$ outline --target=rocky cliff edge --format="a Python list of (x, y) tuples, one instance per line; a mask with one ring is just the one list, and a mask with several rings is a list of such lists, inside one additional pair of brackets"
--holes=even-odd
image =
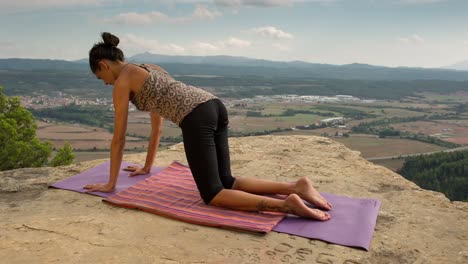
[[(0, 172), (0, 259), (4, 263), (234, 263), (322, 263), (330, 264), (387, 263), (468, 263), (468, 203), (450, 201), (441, 193), (425, 190), (388, 169), (372, 164), (361, 157), (359, 152), (349, 150), (343, 145), (327, 138), (311, 136), (263, 136), (259, 137), (230, 138), (232, 169), (234, 175), (254, 177), (279, 181), (291, 181), (305, 175), (309, 177), (320, 191), (356, 197), (381, 199), (382, 203), (370, 251), (356, 249), (274, 232), (263, 236), (189, 224), (139, 211), (120, 208), (103, 203), (99, 197), (61, 190), (47, 188), (50, 184), (81, 172), (105, 161), (97, 160), (53, 168), (34, 168)], [(155, 166), (168, 166), (174, 159), (186, 163), (182, 144), (177, 144), (157, 154)], [(124, 156), (124, 160), (142, 163), (145, 159), (145, 153)]]

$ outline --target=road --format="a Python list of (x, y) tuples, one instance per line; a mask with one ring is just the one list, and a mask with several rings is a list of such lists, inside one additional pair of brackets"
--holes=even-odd
[(422, 155), (426, 155), (443, 152), (450, 152), (459, 151), (468, 150), (468, 146), (462, 146), (464, 147), (452, 148), (454, 149), (449, 149), (438, 151), (431, 152), (419, 153), (410, 154), (394, 156), (378, 157), (373, 157), (365, 158), (366, 160), (371, 161), (381, 160), (392, 159), (408, 157)]

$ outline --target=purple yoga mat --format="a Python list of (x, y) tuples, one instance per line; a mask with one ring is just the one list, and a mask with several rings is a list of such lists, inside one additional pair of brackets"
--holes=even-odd
[[(291, 234), (314, 239), (318, 239), (332, 243), (348, 246), (361, 248), (369, 250), (370, 244), (373, 234), (380, 205), (380, 201), (375, 199), (359, 199), (325, 193), (320, 194), (333, 204), (333, 208), (329, 213), (332, 218), (324, 222), (288, 215), (277, 225), (272, 229), (274, 231)], [(88, 184), (92, 183), (107, 182), (109, 176), (110, 162), (108, 161), (88, 170), (54, 184), (50, 187), (74, 191), (82, 193), (86, 191), (83, 187)], [(95, 192), (89, 193), (102, 197), (107, 197), (126, 189), (140, 181), (145, 179), (163, 170), (163, 168), (153, 167), (150, 173), (146, 175), (140, 175), (132, 177), (127, 176), (131, 173), (121, 170), (125, 167), (134, 163), (122, 162), (120, 173), (115, 191), (110, 193)]]
[(291, 215), (287, 215), (278, 225), (273, 228), (274, 231), (291, 234), (303, 237), (323, 240), (324, 241), (346, 246), (357, 247), (369, 250), (381, 202), (375, 199), (361, 199), (325, 193), (320, 194), (332, 204), (333, 209), (327, 212), (332, 216), (330, 220), (324, 222), (302, 218)]
[[(86, 192), (86, 189), (83, 188), (85, 185), (95, 183), (104, 183), (108, 182), (109, 177), (110, 165), (110, 160), (99, 165), (74, 176), (58, 182), (49, 187), (74, 191), (82, 193)], [(102, 197), (107, 197), (126, 189), (140, 181), (145, 179), (159, 172), (165, 168), (157, 167), (152, 167), (150, 173), (145, 175), (139, 175), (131, 177), (128, 176), (131, 172), (121, 170), (129, 165), (137, 165), (134, 163), (122, 162), (120, 171), (115, 190), (112, 192), (107, 193), (101, 192), (92, 192), (88, 193), (91, 194)]]

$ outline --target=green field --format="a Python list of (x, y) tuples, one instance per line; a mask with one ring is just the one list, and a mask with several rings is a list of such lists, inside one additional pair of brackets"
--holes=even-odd
[(110, 157), (110, 152), (108, 151), (101, 151), (97, 152), (74, 152), (75, 156), (75, 158), (74, 162), (76, 163), (90, 160), (103, 159), (109, 159)]
[(352, 136), (348, 138), (333, 138), (333, 139), (343, 144), (347, 147), (353, 150), (357, 150), (361, 152), (362, 157), (367, 158), (379, 157), (396, 156), (401, 155), (437, 151), (442, 150), (446, 148), (435, 145), (412, 140), (403, 139), (383, 138), (357, 137)]
[(467, 94), (466, 93), (460, 94), (445, 94), (427, 93), (421, 93), (420, 95), (424, 97), (423, 101), (428, 101), (435, 102), (433, 101), (440, 102), (448, 102), (453, 103), (458, 102), (468, 102)]
[[(350, 118), (346, 120), (346, 128), (336, 128), (330, 127), (313, 130), (299, 130), (283, 132), (279, 134), (299, 134), (320, 136), (326, 133), (331, 136), (337, 132), (342, 133), (350, 133), (350, 128), (362, 122), (368, 122), (385, 118), (402, 118), (444, 113), (453, 113), (451, 103), (447, 104), (445, 100), (461, 97), (458, 95), (423, 94), (421, 98), (411, 98), (412, 102), (390, 101), (382, 101), (371, 103), (281, 103), (270, 102), (250, 103), (245, 105), (228, 108), (230, 123), (230, 129), (235, 132), (252, 133), (274, 130), (278, 128), (289, 128), (313, 124), (327, 118), (348, 115), (362, 115), (363, 119), (356, 119)], [(332, 139), (343, 144), (349, 148), (361, 152), (364, 158), (394, 156), (443, 150), (443, 147), (413, 140), (394, 138), (379, 138), (375, 136), (358, 136), (351, 133), (351, 137), (332, 137)], [(39, 129), (39, 134), (46, 138), (54, 137), (59, 145), (66, 139), (72, 139), (76, 138), (68, 132), (76, 131), (80, 136), (74, 144), (79, 148), (84, 150), (96, 147), (98, 152), (79, 152), (76, 160), (88, 160), (108, 156), (107, 150), (101, 153), (99, 149), (107, 149), (112, 135), (105, 129), (63, 124), (59, 127), (53, 127), (49, 124), (40, 124)], [(468, 116), (464, 113), (459, 113), (459, 119), (438, 120), (437, 124), (432, 121), (416, 121), (392, 125), (393, 127), (414, 133), (421, 131), (421, 124), (432, 124), (424, 130), (428, 135), (438, 133), (451, 134), (454, 138), (466, 135), (465, 130), (468, 130)], [(127, 131), (130, 136), (126, 146), (128, 150), (144, 150), (151, 131), (149, 114), (141, 112), (132, 112), (129, 116)], [(181, 135), (180, 127), (166, 120), (163, 125), (163, 137), (177, 137)], [(396, 168), (400, 166), (401, 161), (389, 160), (375, 162), (390, 168)], [(307, 111), (314, 113), (299, 113), (289, 116), (284, 115), (286, 110)], [(264, 116), (259, 117), (247, 116), (247, 111), (255, 111)], [(87, 137), (95, 141), (85, 142)], [(137, 137), (133, 143), (130, 137)], [(317, 116), (317, 111), (324, 114)], [(443, 100), (438, 102), (432, 100)]]

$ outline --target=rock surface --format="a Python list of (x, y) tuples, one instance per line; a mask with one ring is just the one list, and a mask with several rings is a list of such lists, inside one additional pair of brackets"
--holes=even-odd
[[(343, 145), (326, 138), (310, 136), (261, 136), (263, 137), (230, 138), (232, 169), (234, 175), (247, 176), (280, 181), (291, 181), (305, 175), (310, 177), (320, 191), (355, 197), (379, 198), (382, 203), (370, 252), (274, 232), (262, 236), (184, 223), (139, 211), (120, 208), (103, 203), (99, 197), (54, 189), (47, 189), (48, 185), (76, 174), (103, 162), (98, 160), (55, 168), (20, 169), (0, 173), (0, 259), (4, 263), (246, 263), (322, 263), (326, 264), (391, 263), (468, 263), (468, 203), (450, 201), (440, 193), (424, 190), (411, 182), (383, 167), (377, 166), (361, 158), (359, 153), (348, 149)], [(158, 153), (155, 166), (165, 166), (176, 160), (186, 163), (182, 145), (178, 144)], [(125, 160), (133, 162), (145, 162), (145, 153), (124, 156)]]

